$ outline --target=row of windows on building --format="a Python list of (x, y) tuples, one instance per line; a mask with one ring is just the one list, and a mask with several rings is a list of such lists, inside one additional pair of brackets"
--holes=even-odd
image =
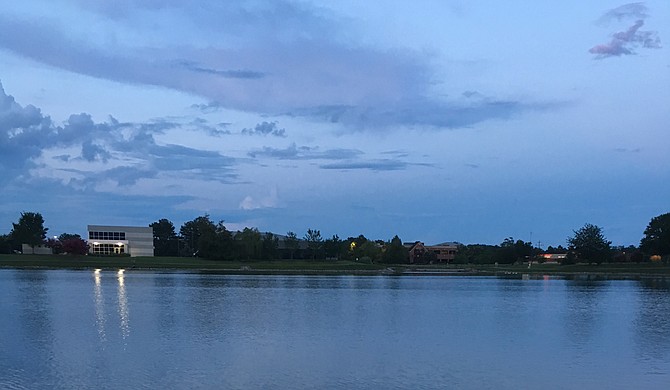
[(127, 238), (125, 237), (126, 233), (124, 232), (112, 232), (102, 231), (104, 232), (96, 231), (89, 231), (89, 240), (124, 240)]
[(94, 254), (106, 255), (117, 254), (125, 254), (125, 245), (121, 244), (113, 244), (99, 243), (91, 246), (91, 252)]

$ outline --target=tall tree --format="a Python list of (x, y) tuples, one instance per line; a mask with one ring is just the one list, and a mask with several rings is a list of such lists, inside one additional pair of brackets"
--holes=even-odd
[(284, 244), (289, 253), (291, 261), (292, 260), (293, 260), (296, 252), (298, 251), (299, 247), (299, 240), (295, 232), (290, 231), (286, 233), (286, 237), (284, 240)]
[(231, 260), (237, 257), (236, 244), (231, 232), (227, 230), (222, 221), (217, 224), (213, 225), (213, 229), (207, 228), (202, 231), (198, 243), (199, 250), (198, 255), (207, 259), (224, 260)]
[(46, 237), (48, 229), (44, 227), (44, 219), (40, 213), (30, 212), (22, 212), (18, 222), (12, 224), (13, 228), (10, 234), (13, 240), (17, 245), (28, 244), (34, 252), (34, 247), (43, 243)]
[(248, 260), (255, 259), (259, 259), (262, 246), (262, 240), (260, 232), (255, 228), (251, 228), (245, 227), (242, 232), (239, 232), (234, 238), (241, 244), (241, 257), (242, 257)]
[(397, 264), (406, 263), (408, 262), (408, 250), (402, 243), (401, 239), (396, 235), (395, 235), (389, 244), (387, 244), (382, 256), (382, 260), (387, 263)]
[(338, 235), (333, 235), (330, 239), (326, 239), (323, 244), (325, 255), (328, 258), (335, 259), (339, 260), (342, 244), (342, 241)]
[(569, 246), (569, 250), (574, 253), (576, 261), (589, 262), (595, 262), (599, 264), (610, 259), (611, 255), (611, 242), (606, 239), (600, 227), (587, 223), (581, 228), (575, 232), (573, 236), (568, 238), (567, 242)]
[(666, 213), (653, 218), (652, 218), (644, 232), (644, 236), (641, 241), (640, 245), (640, 249), (648, 255), (659, 255), (663, 257), (670, 255), (670, 213)]
[(308, 229), (304, 237), (313, 260), (318, 256), (322, 248), (323, 244), (323, 239), (319, 230), (312, 229)]
[(264, 259), (273, 260), (277, 258), (278, 254), (279, 240), (277, 236), (273, 234), (268, 232), (263, 235), (262, 244), (262, 253), (261, 257)]
[(155, 255), (158, 256), (177, 256), (179, 251), (178, 245), (179, 243), (174, 224), (169, 219), (161, 219), (148, 225), (153, 228), (153, 236)]
[(191, 221), (185, 222), (180, 229), (180, 234), (184, 240), (185, 246), (187, 246), (192, 254), (196, 255), (200, 249), (200, 245), (199, 244), (201, 236), (205, 234), (209, 236), (215, 235), (217, 227), (211, 220), (208, 214), (203, 215), (205, 216), (200, 216)]

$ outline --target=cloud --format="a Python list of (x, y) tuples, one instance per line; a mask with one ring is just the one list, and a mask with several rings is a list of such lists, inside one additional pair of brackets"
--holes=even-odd
[(0, 177), (0, 184), (24, 173), (28, 169), (34, 166), (32, 159), (40, 155), (42, 149), (51, 143), (55, 135), (55, 129), (50, 118), (42, 114), (41, 110), (32, 105), (22, 106), (16, 102), (12, 96), (6, 94), (0, 82), (0, 169), (2, 173)]
[(322, 169), (333, 170), (360, 170), (385, 171), (405, 170), (410, 164), (406, 162), (395, 160), (383, 159), (381, 160), (345, 162), (340, 162), (324, 164), (318, 166)]
[(380, 128), (386, 128), (397, 125), (410, 126), (429, 126), (439, 128), (457, 128), (468, 127), (489, 120), (505, 120), (527, 111), (537, 111), (558, 106), (551, 103), (525, 103), (520, 101), (488, 99), (482, 99), (466, 103), (450, 103), (421, 98), (423, 99), (405, 100), (384, 106), (354, 106), (350, 105), (326, 106), (305, 108), (286, 114), (291, 116), (308, 117), (334, 123), (339, 123), (355, 127), (359, 129)]
[(264, 122), (257, 124), (254, 129), (244, 128), (241, 132), (242, 134), (251, 135), (260, 135), (264, 136), (271, 135), (279, 137), (286, 137), (286, 133), (284, 128), (280, 128), (277, 126), (277, 122), (268, 122), (264, 121)]
[(243, 210), (252, 210), (264, 208), (274, 208), (278, 206), (279, 200), (276, 186), (271, 189), (271, 190), (269, 195), (258, 198), (255, 198), (248, 194), (239, 204), (239, 208)]
[(228, 78), (251, 79), (259, 79), (265, 77), (265, 73), (248, 70), (219, 70), (201, 67), (194, 63), (194, 62), (182, 60), (183, 61), (178, 61), (178, 64), (191, 71), (196, 72), (210, 74)]
[(202, 150), (174, 144), (158, 144), (153, 136), (181, 126), (177, 123), (161, 120), (144, 123), (123, 123), (110, 116), (109, 122), (96, 123), (88, 113), (73, 114), (60, 126), (55, 125), (48, 116), (43, 115), (40, 109), (32, 105), (22, 106), (6, 93), (0, 83), (0, 168), (3, 173), (0, 178), (3, 184), (16, 180), (26, 181), (34, 174), (44, 169), (61, 172), (57, 177), (66, 176), (70, 182), (86, 187), (93, 187), (95, 183), (110, 180), (123, 185), (135, 184), (139, 179), (156, 177), (159, 172), (179, 177), (209, 181), (214, 180), (226, 183), (235, 181), (237, 177), (233, 167), (239, 162), (234, 158), (225, 156), (218, 152)]
[[(195, 107), (204, 110), (224, 108), (270, 115), (288, 114), (338, 123), (358, 129), (374, 129), (380, 126), (432, 126), (438, 128), (466, 127), (490, 119), (505, 120), (519, 113), (536, 109), (536, 104), (494, 99), (474, 105), (432, 97), (436, 74), (425, 54), (409, 48), (382, 49), (352, 40), (357, 27), (347, 20), (315, 6), (284, 1), (261, 1), (252, 3), (224, 2), (205, 2), (194, 8), (187, 2), (172, 1), (140, 3), (123, 0), (112, 6), (79, 1), (81, 9), (71, 8), (72, 16), (100, 27), (99, 35), (66, 23), (67, 18), (45, 19), (40, 15), (4, 13), (0, 15), (0, 48), (51, 66), (82, 74), (124, 83), (162, 86), (208, 98), (212, 103)], [(188, 34), (177, 34), (174, 25), (188, 25)], [(130, 35), (137, 39), (102, 39), (107, 35), (115, 37)]]
[(109, 152), (99, 145), (94, 144), (89, 140), (82, 143), (82, 157), (89, 162), (97, 160), (102, 160), (100, 161), (106, 162), (112, 156)]
[(320, 151), (318, 147), (299, 146), (294, 143), (283, 149), (279, 148), (265, 147), (259, 150), (250, 151), (247, 155), (253, 158), (264, 157), (285, 160), (337, 160), (354, 158), (363, 154), (362, 151), (355, 149), (331, 149)]
[(648, 18), (648, 8), (641, 2), (636, 2), (623, 5), (610, 10), (605, 13), (599, 20), (601, 23), (605, 23), (615, 19), (619, 21), (627, 19), (632, 19), (636, 20)]
[(661, 47), (661, 42), (657, 31), (643, 31), (639, 29), (644, 25), (644, 21), (648, 16), (648, 8), (642, 3), (631, 3), (613, 9), (605, 13), (600, 20), (602, 22), (607, 22), (615, 19), (619, 21), (627, 19), (635, 19), (634, 24), (624, 31), (620, 31), (613, 34), (611, 40), (606, 43), (596, 45), (589, 49), (589, 53), (595, 54), (595, 59), (602, 59), (610, 57), (636, 54), (635, 49), (640, 48), (657, 49)]

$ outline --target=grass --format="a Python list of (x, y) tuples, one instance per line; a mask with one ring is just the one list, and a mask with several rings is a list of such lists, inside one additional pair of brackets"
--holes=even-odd
[(0, 255), (0, 267), (19, 268), (77, 269), (93, 269), (97, 268), (106, 269), (130, 268), (143, 269), (180, 269), (184, 270), (225, 271), (240, 273), (267, 270), (266, 271), (304, 273), (322, 271), (320, 272), (363, 271), (378, 271), (386, 269), (386, 265), (376, 264), (369, 264), (347, 261), (331, 261), (319, 260), (315, 261), (295, 260), (255, 261), (219, 261), (188, 257), (107, 257), (85, 256), (49, 255), (25, 255)]
[(504, 265), (478, 264), (395, 265), (381, 264), (371, 264), (349, 261), (318, 260), (314, 261), (298, 260), (252, 261), (218, 261), (187, 257), (112, 257), (22, 254), (24, 255), (0, 255), (0, 267), (11, 268), (80, 269), (110, 269), (129, 268), (153, 270), (158, 269), (209, 271), (240, 274), (249, 273), (306, 274), (326, 274), (330, 273), (373, 274), (388, 273), (388, 268), (392, 268), (394, 274), (401, 274), (407, 271), (418, 270), (437, 273), (453, 273), (459, 271), (489, 275), (504, 273), (561, 275), (587, 274), (648, 275), (670, 276), (670, 265), (659, 263), (617, 263), (564, 265), (552, 264), (533, 264), (529, 269), (527, 264)]
[(562, 275), (585, 274), (607, 274), (630, 275), (670, 275), (670, 265), (659, 263), (605, 263), (601, 264), (578, 264), (570, 265), (548, 264), (532, 264), (530, 268), (525, 264), (499, 265), (490, 264), (480, 265), (448, 265), (451, 267), (464, 267), (476, 271), (488, 273), (503, 273), (508, 272), (512, 273), (535, 274)]

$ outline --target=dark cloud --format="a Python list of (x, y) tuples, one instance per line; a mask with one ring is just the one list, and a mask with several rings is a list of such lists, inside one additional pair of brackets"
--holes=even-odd
[(626, 148), (616, 148), (615, 151), (622, 153), (637, 153), (641, 152), (641, 149), (639, 148), (632, 148), (634, 149)]
[(342, 105), (338, 106), (324, 106), (305, 108), (286, 114), (288, 115), (315, 118), (333, 123), (340, 123), (364, 129), (369, 128), (383, 128), (395, 125), (413, 126), (414, 125), (429, 126), (441, 128), (456, 128), (467, 127), (488, 120), (505, 120), (527, 111), (541, 110), (556, 106), (559, 104), (530, 104), (517, 101), (509, 101), (489, 99), (479, 99), (468, 104), (450, 104), (432, 100), (419, 99), (398, 102), (393, 105), (383, 107)]
[(362, 159), (363, 155), (362, 151), (354, 149), (330, 149), (321, 151), (318, 147), (298, 146), (294, 143), (288, 147), (281, 149), (277, 148), (265, 147), (262, 149), (249, 152), (248, 155), (254, 158), (261, 157), (272, 158), (282, 160), (329, 160), (334, 162), (320, 164), (318, 168), (329, 170), (362, 170), (383, 171), (402, 170), (406, 169), (410, 166), (432, 166), (432, 164), (422, 163), (410, 163), (400, 159), (408, 154), (398, 151), (390, 151), (381, 153), (388, 155), (394, 155), (396, 159), (376, 159), (368, 160)]
[(632, 19), (636, 20), (648, 18), (648, 8), (641, 2), (636, 2), (623, 5), (610, 10), (605, 13), (599, 20), (601, 23), (605, 23), (615, 19), (619, 21), (627, 19)]
[(265, 77), (264, 73), (255, 71), (247, 70), (221, 70), (213, 69), (202, 67), (192, 62), (188, 61), (179, 61), (178, 64), (191, 71), (196, 72), (210, 74), (228, 78), (251, 79), (259, 79)]
[[(133, 29), (154, 31), (154, 25), (136, 24), (138, 13), (158, 24), (165, 23), (158, 13), (165, 9), (180, 17), (181, 22), (194, 26), (191, 33), (202, 38), (202, 44), (196, 45), (189, 42), (171, 42), (156, 47), (140, 48), (117, 41), (110, 47), (109, 42), (97, 42), (89, 36), (78, 35), (56, 20), (36, 22), (26, 16), (0, 14), (0, 47), (36, 61), (73, 72), (126, 83), (161, 86), (199, 95), (215, 103), (193, 106), (205, 111), (225, 108), (273, 115), (284, 113), (343, 124), (358, 129), (372, 129), (382, 126), (427, 126), (446, 128), (469, 126), (491, 119), (505, 120), (516, 114), (535, 109), (539, 105), (496, 99), (480, 99), (471, 104), (472, 96), (466, 91), (466, 105), (428, 97), (435, 82), (435, 72), (423, 54), (406, 48), (383, 50), (353, 41), (349, 35), (355, 26), (342, 26), (346, 21), (318, 8), (304, 4), (282, 1), (259, 1), (252, 4), (232, 2), (212, 2), (193, 7), (186, 2), (173, 1), (141, 3), (123, 1), (113, 5), (91, 5), (84, 1), (79, 4), (111, 18), (109, 27), (123, 29), (132, 22)], [(160, 25), (168, 32), (174, 25)], [(223, 45), (219, 42), (232, 42), (241, 44)]]
[(0, 185), (22, 174), (34, 165), (32, 159), (38, 157), (43, 149), (54, 141), (55, 129), (50, 118), (43, 115), (39, 109), (32, 105), (22, 106), (16, 102), (12, 96), (6, 94), (0, 82), (0, 172)]
[(242, 129), (241, 133), (248, 135), (260, 135), (264, 136), (271, 135), (279, 137), (286, 137), (286, 132), (284, 128), (279, 128), (276, 122), (268, 122), (264, 121), (264, 122), (257, 124), (254, 129), (246, 128)]
[(626, 20), (635, 20), (634, 24), (630, 25), (625, 31), (620, 31), (613, 34), (611, 40), (606, 43), (596, 45), (589, 49), (589, 53), (594, 54), (596, 59), (600, 59), (617, 56), (636, 54), (635, 49), (642, 48), (656, 49), (661, 47), (661, 42), (657, 31), (643, 31), (639, 29), (644, 25), (644, 20), (649, 16), (647, 7), (641, 2), (626, 4), (608, 11), (599, 20), (600, 23), (607, 23), (613, 20), (619, 21)]
[(82, 143), (82, 157), (89, 162), (99, 160), (106, 163), (111, 156), (111, 154), (101, 146), (93, 143), (93, 142), (89, 140)]
[[(82, 186), (90, 186), (94, 183), (110, 178), (120, 184), (135, 184), (139, 178), (155, 177), (159, 172), (171, 172), (191, 178), (232, 182), (237, 176), (233, 168), (237, 160), (213, 151), (206, 151), (173, 144), (161, 145), (156, 143), (154, 135), (181, 126), (172, 122), (161, 120), (144, 123), (123, 123), (112, 117), (106, 123), (95, 123), (88, 113), (73, 114), (61, 126), (57, 126), (37, 108), (31, 105), (22, 106), (6, 93), (0, 83), (0, 167), (3, 173), (0, 177), (0, 182), (6, 183), (18, 178), (27, 178), (31, 169), (36, 167), (35, 160), (46, 150), (65, 147), (80, 147), (81, 155), (59, 154), (54, 159), (67, 164), (78, 161), (101, 162), (105, 165), (94, 172), (76, 171), (83, 179), (76, 179)], [(60, 170), (68, 172), (68, 167)], [(108, 162), (111, 166), (106, 168)]]
[(268, 147), (264, 147), (259, 150), (255, 150), (248, 153), (249, 156), (254, 158), (259, 157), (265, 157), (286, 160), (337, 160), (354, 158), (362, 154), (361, 150), (351, 149), (332, 149), (320, 151), (318, 147), (298, 146), (293, 142), (291, 145), (283, 149)]
[(357, 170), (388, 171), (403, 170), (407, 168), (410, 164), (406, 162), (387, 159), (380, 160), (345, 162), (340, 162), (324, 164), (318, 166), (322, 169), (337, 170)]

